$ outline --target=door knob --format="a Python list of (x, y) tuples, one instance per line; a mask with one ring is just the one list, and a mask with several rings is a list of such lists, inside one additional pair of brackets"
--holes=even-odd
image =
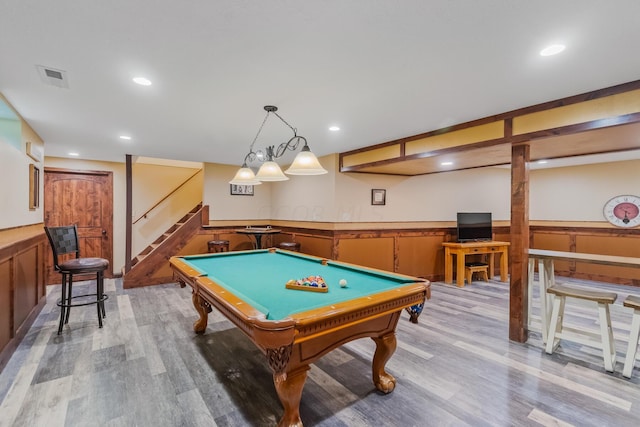
[(102, 232), (103, 235), (106, 235), (107, 233), (107, 231), (103, 229)]

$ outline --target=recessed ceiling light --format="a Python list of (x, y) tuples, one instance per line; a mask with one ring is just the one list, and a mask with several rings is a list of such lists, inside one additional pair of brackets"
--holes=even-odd
[(123, 135), (122, 135), (118, 138), (125, 140), (131, 140), (131, 136)]
[(441, 162), (441, 166), (449, 166), (453, 165), (453, 162), (449, 161), (445, 162)]
[(557, 54), (565, 50), (565, 45), (559, 44), (553, 44), (541, 50), (540, 53), (541, 56), (549, 56)]
[(73, 156), (79, 156), (79, 153), (75, 152), (69, 152), (68, 155)]
[(329, 129), (331, 131), (339, 131), (340, 129), (340, 127), (336, 126), (330, 126)]
[(143, 77), (136, 77), (132, 80), (136, 83), (140, 85), (147, 86), (151, 85), (152, 83), (151, 81)]

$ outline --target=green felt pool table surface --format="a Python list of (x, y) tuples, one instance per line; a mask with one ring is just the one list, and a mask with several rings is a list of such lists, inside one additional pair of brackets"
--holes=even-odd
[[(416, 278), (328, 260), (324, 266), (321, 259), (294, 252), (275, 250), (258, 250), (254, 251), (230, 252), (180, 257), (185, 263), (263, 313), (270, 320), (279, 320), (298, 313), (386, 291), (416, 282)], [(325, 281), (330, 289), (326, 293), (289, 289), (285, 288), (286, 281), (301, 279), (313, 275), (320, 275)], [(343, 288), (338, 283), (343, 279), (347, 281), (347, 286)]]

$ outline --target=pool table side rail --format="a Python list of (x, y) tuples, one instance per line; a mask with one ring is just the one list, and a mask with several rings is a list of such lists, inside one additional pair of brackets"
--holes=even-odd
[(424, 304), (426, 300), (430, 299), (431, 291), (429, 282), (416, 282), (401, 287), (371, 295), (339, 303), (333, 304), (330, 312), (324, 308), (313, 309), (292, 315), (291, 318), (296, 321), (297, 336), (295, 342), (299, 343), (328, 333), (395, 312), (420, 304)]
[(280, 346), (289, 344), (293, 341), (295, 333), (295, 320), (290, 318), (279, 320), (266, 320), (265, 314), (245, 302), (195, 269), (180, 259), (183, 257), (170, 257), (170, 264), (178, 281), (191, 287), (193, 294), (197, 295), (220, 312), (248, 336), (257, 343), (268, 342), (272, 345)]
[(301, 342), (384, 315), (402, 310), (417, 304), (423, 304), (430, 296), (430, 283), (426, 281), (418, 281), (389, 290), (339, 303), (332, 304), (329, 309), (323, 307), (301, 312), (280, 320), (267, 320), (265, 314), (190, 266), (178, 257), (171, 257), (170, 264), (179, 280), (190, 286), (196, 294), (218, 310), (258, 344), (279, 345), (288, 345), (294, 341)]

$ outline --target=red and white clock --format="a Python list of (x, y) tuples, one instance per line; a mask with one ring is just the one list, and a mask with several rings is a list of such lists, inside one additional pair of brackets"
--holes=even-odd
[(606, 202), (603, 212), (606, 219), (613, 225), (626, 228), (633, 227), (640, 225), (640, 197), (631, 195), (621, 195), (613, 198)]

